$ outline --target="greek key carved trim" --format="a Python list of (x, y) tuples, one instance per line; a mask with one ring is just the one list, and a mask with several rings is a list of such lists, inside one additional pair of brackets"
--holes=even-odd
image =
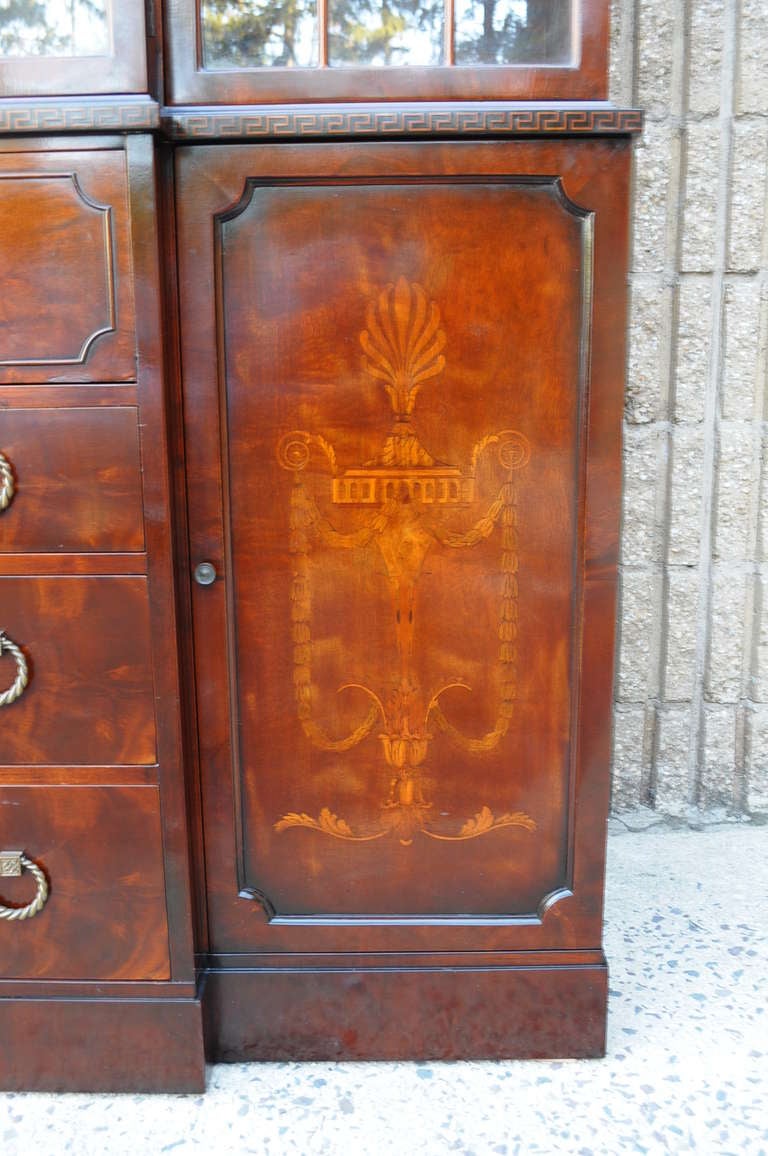
[(157, 103), (147, 98), (130, 101), (101, 100), (95, 98), (79, 103), (58, 102), (54, 100), (0, 100), (0, 133), (8, 134), (17, 133), (83, 132), (96, 131), (151, 131), (160, 128), (160, 112)]
[(258, 139), (364, 137), (566, 135), (625, 135), (642, 132), (643, 115), (639, 110), (597, 106), (556, 107), (474, 104), (368, 106), (356, 105), (282, 107), (278, 106), (224, 107), (215, 110), (186, 107), (162, 109), (162, 123), (165, 134), (175, 139), (226, 138)]

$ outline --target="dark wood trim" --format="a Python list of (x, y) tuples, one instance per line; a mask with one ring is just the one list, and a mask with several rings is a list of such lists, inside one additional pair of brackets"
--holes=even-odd
[(117, 765), (101, 767), (73, 767), (62, 765), (38, 764), (33, 766), (4, 766), (2, 770), (2, 786), (37, 786), (43, 785), (90, 786), (139, 786), (146, 785), (157, 786), (159, 781), (158, 766), (127, 766)]
[(186, 827), (184, 764), (180, 713), (174, 706), (181, 701), (181, 677), (177, 647), (173, 545), (172, 483), (168, 455), (169, 442), (164, 396), (164, 344), (156, 158), (153, 138), (147, 136), (129, 136), (125, 143), (128, 169), (136, 300), (141, 304), (137, 311), (138, 386), (141, 417), (141, 446), (148, 573), (150, 582), (150, 607), (154, 646), (155, 692), (160, 706), (157, 712), (158, 755), (162, 809), (165, 820), (163, 832), (172, 979), (194, 980), (189, 843)]
[(126, 554), (122, 553), (109, 554), (100, 552), (91, 554), (82, 552), (77, 554), (73, 553), (23, 553), (3, 555), (3, 577), (21, 575), (26, 576), (71, 575), (99, 575), (118, 576), (142, 574), (147, 573), (147, 557), (145, 553)]
[(617, 108), (609, 104), (525, 104), (464, 102), (451, 103), (367, 105), (361, 104), (225, 107), (163, 107), (161, 117), (163, 133), (174, 140), (294, 139), (351, 138), (521, 136), (592, 136), (636, 134), (642, 132), (643, 114), (639, 110)]
[(209, 971), (204, 992), (204, 1015), (207, 1055), (212, 1062), (264, 1061), (427, 1060), (595, 1057), (604, 1056), (607, 965), (563, 966), (555, 959), (556, 967), (454, 968), (318, 969), (290, 968), (254, 971)]
[(159, 224), (166, 283), (163, 297), (164, 319), (165, 393), (167, 402), (168, 441), (174, 504), (173, 532), (174, 538), (174, 576), (176, 592), (179, 661), (184, 692), (180, 705), (187, 803), (187, 820), (191, 857), (192, 885), (192, 908), (195, 949), (199, 952), (208, 949), (206, 879), (198, 741), (198, 727), (192, 622), (192, 582), (189, 547), (186, 464), (178, 297), (179, 291), (178, 278), (174, 156), (174, 146), (162, 141), (157, 151), (159, 179), (158, 191), (160, 218)]
[(0, 1088), (6, 1091), (73, 1092), (203, 1092), (205, 1085), (201, 1009), (199, 999), (130, 999), (17, 998), (0, 1000)]
[(112, 385), (103, 383), (91, 384), (87, 383), (37, 384), (28, 385), (15, 383), (0, 385), (0, 410), (9, 407), (29, 409), (70, 408), (91, 408), (95, 406), (135, 406), (137, 402), (137, 389), (135, 383), (116, 383)]
[(458, 950), (453, 952), (426, 951), (403, 954), (387, 952), (327, 953), (279, 952), (249, 953), (218, 953), (200, 954), (197, 963), (200, 971), (234, 970), (240, 971), (281, 970), (303, 968), (311, 970), (345, 970), (361, 968), (365, 970), (408, 969), (463, 969), (472, 971), (488, 968), (528, 968), (552, 966), (597, 966), (606, 963), (602, 949), (597, 948), (584, 950), (561, 949), (542, 951), (513, 950), (507, 951)]
[(170, 981), (105, 981), (71, 980), (46, 980), (43, 985), (40, 980), (18, 979), (1, 979), (0, 984), (0, 1000), (15, 999), (78, 999), (85, 998), (102, 1000), (107, 999), (192, 1000), (197, 997), (196, 983), (177, 983)]

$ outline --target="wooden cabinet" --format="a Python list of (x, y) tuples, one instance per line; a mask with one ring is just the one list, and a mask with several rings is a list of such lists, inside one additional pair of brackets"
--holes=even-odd
[[(0, 239), (12, 288), (0, 319), (0, 592), (6, 638), (0, 672), (18, 690), (0, 709), (0, 985), (0, 1030), (15, 1043), (0, 1063), (4, 1087), (193, 1088), (202, 1085), (202, 1020), (210, 1059), (426, 1058), (597, 1055), (604, 1049), (607, 982), (601, 927), (618, 530), (629, 160), (639, 115), (605, 102), (606, 2), (529, 4), (513, 28), (473, 30), (471, 3), (439, 4), (387, 46), (344, 40), (349, 13), (334, 0), (300, 6), (309, 31), (277, 52), (253, 4), (238, 13), (252, 33), (248, 58), (217, 5), (171, 0), (164, 7), (167, 86), (154, 68), (158, 7), (151, 5), (146, 72), (108, 97), (0, 102), (0, 124), (39, 135), (7, 137), (0, 153)], [(29, 919), (17, 918), (35, 891), (35, 868), (48, 882), (44, 906)], [(36, 1046), (44, 1010), (59, 1042), (59, 1060)]]

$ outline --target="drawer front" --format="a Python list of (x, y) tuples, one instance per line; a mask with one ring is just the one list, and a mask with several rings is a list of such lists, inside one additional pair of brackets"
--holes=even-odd
[[(0, 972), (6, 978), (53, 979), (162, 980), (170, 975), (158, 788), (151, 786), (82, 786), (36, 785), (32, 786), (0, 786), (0, 851), (21, 850), (44, 871), (49, 887), (48, 899), (40, 912), (25, 920), (0, 919)], [(30, 903), (36, 894), (36, 880), (28, 869), (19, 877), (0, 877), (0, 904), (7, 907)]]
[(136, 407), (101, 408), (15, 409), (0, 412), (0, 451), (12, 480), (13, 493), (0, 519), (0, 550), (12, 552), (142, 551), (144, 547), (138, 419)]
[(0, 313), (0, 382), (75, 382), (135, 380), (136, 348), (125, 153), (117, 150), (50, 153), (8, 153), (0, 156), (0, 255), (3, 271), (3, 291)]
[[(29, 685), (15, 701), (0, 708), (0, 765), (148, 765), (156, 762), (156, 737), (147, 580), (143, 577), (54, 577), (50, 578), (5, 578), (0, 580), (0, 626), (21, 650), (29, 669)], [(0, 690), (13, 684), (18, 664), (10, 651), (0, 658)]]

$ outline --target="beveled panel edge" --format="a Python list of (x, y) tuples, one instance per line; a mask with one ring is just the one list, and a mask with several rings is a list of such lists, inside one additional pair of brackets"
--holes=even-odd
[[(573, 557), (576, 561), (571, 623), (576, 626), (571, 664), (570, 753), (567, 765), (565, 814), (568, 821), (564, 836), (565, 872), (558, 884), (540, 896), (534, 907), (524, 911), (475, 914), (463, 913), (342, 913), (330, 911), (299, 914), (284, 913), (261, 885), (250, 881), (244, 850), (247, 843), (245, 814), (242, 808), (242, 762), (239, 752), (240, 723), (234, 726), (232, 762), (235, 785), (236, 864), (238, 884), (238, 898), (256, 903), (267, 923), (276, 927), (345, 928), (395, 927), (488, 928), (542, 928), (554, 908), (574, 899), (575, 806), (578, 774), (577, 756), (580, 725), (579, 697), (581, 685), (583, 626), (583, 536), (574, 529)], [(581, 524), (586, 500), (587, 431), (589, 422), (590, 362), (594, 288), (594, 210), (576, 203), (565, 190), (563, 175), (520, 174), (462, 178), (444, 173), (422, 177), (423, 185), (494, 184), (504, 189), (536, 188), (551, 191), (558, 209), (579, 221), (579, 249), (581, 260), (581, 289), (578, 332), (578, 390), (575, 409), (577, 437), (576, 455), (579, 466), (579, 488), (574, 497), (574, 528)], [(248, 176), (237, 201), (214, 214), (214, 273), (219, 350), (227, 349), (225, 330), (225, 276), (223, 242), (223, 227), (250, 209), (256, 190), (283, 184), (290, 188), (316, 186), (315, 178), (264, 179)], [(230, 486), (226, 481), (222, 495), (226, 572), (232, 575)], [(221, 362), (219, 403), (222, 429), (229, 429), (225, 372)], [(237, 719), (241, 717), (238, 672), (231, 666), (231, 710)], [(353, 188), (367, 183), (364, 178), (335, 176), (328, 183), (333, 187)], [(236, 612), (233, 604), (228, 607), (232, 634), (229, 652), (236, 653)], [(297, 824), (322, 829), (315, 821)], [(392, 177), (392, 186), (403, 186), (399, 177)]]
[(427, 137), (625, 135), (639, 134), (643, 128), (643, 111), (636, 109), (622, 109), (605, 102), (564, 104), (559, 102), (484, 102), (394, 103), (355, 104), (162, 107), (161, 124), (164, 135), (174, 140), (229, 139), (261, 140), (292, 139)]
[(119, 96), (102, 98), (98, 97), (70, 100), (59, 98), (16, 98), (0, 100), (0, 134), (35, 133), (126, 131), (151, 131), (159, 129), (161, 123), (159, 103), (146, 97)]

